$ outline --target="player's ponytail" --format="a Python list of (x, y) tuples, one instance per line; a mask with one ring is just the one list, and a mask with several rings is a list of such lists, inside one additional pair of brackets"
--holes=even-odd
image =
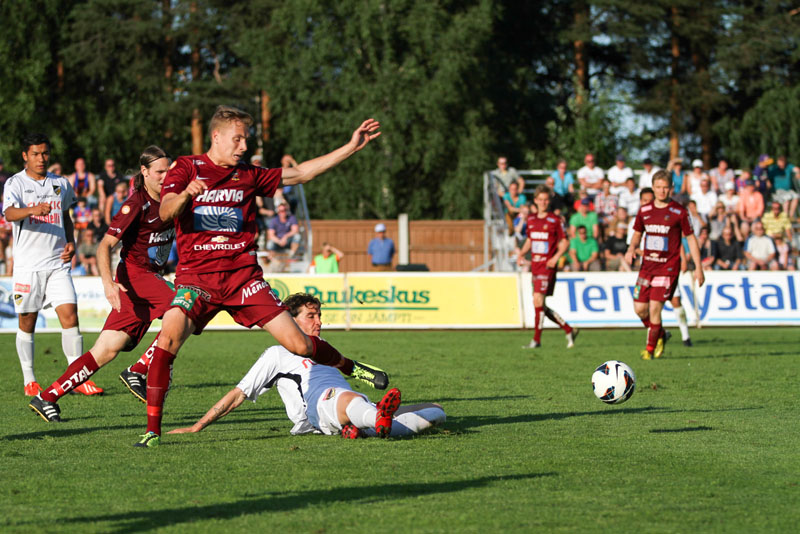
[(154, 145), (150, 145), (142, 153), (139, 161), (140, 165), (139, 170), (133, 177), (133, 186), (135, 190), (140, 190), (144, 184), (144, 178), (140, 167), (144, 167), (149, 169), (154, 162), (162, 158), (167, 158), (169, 157), (165, 151), (159, 147)]

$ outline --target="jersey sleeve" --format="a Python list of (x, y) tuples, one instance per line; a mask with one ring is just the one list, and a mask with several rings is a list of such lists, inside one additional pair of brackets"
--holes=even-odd
[(168, 171), (163, 184), (161, 194), (162, 198), (169, 193), (174, 193), (178, 194), (184, 191), (185, 187), (196, 177), (196, 170), (189, 157), (182, 156), (175, 160)]
[(243, 391), (247, 399), (255, 402), (259, 396), (265, 393), (270, 389), (267, 386), (277, 374), (277, 365), (278, 358), (277, 347), (271, 347), (264, 352), (239, 383), (237, 387)]
[(122, 239), (123, 235), (127, 232), (129, 228), (133, 228), (136, 232), (141, 215), (142, 210), (139, 204), (136, 200), (136, 196), (130, 198), (126, 201), (112, 220), (106, 234), (114, 237), (118, 239)]
[(640, 209), (636, 216), (634, 221), (633, 228), (634, 231), (644, 233), (644, 226), (642, 216), (642, 210)]
[(563, 222), (559, 219), (557, 221), (555, 225), (556, 231), (556, 246), (562, 240), (566, 238), (566, 234), (565, 234)]
[(693, 230), (690, 218), (690, 214), (685, 209), (681, 218), (681, 231), (683, 236), (687, 236), (693, 233)]
[(280, 185), (282, 180), (282, 168), (273, 168), (269, 169), (263, 168), (255, 168), (255, 181), (257, 189), (257, 193), (262, 196), (273, 197), (276, 191)]
[(3, 194), (3, 213), (5, 213), (6, 209), (10, 207), (15, 207), (17, 208), (24, 207), (24, 203), (22, 197), (20, 183), (22, 182), (18, 179), (13, 179), (6, 182)]
[(62, 210), (67, 210), (73, 208), (77, 203), (77, 198), (74, 190), (72, 185), (68, 180), (64, 181), (65, 186), (65, 190), (63, 191), (62, 204)]

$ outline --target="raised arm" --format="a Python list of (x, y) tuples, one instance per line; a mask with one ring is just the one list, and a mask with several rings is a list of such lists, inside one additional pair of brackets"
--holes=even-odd
[(203, 430), (206, 426), (223, 417), (235, 409), (243, 403), (246, 397), (244, 393), (240, 388), (237, 387), (231, 390), (210, 409), (200, 420), (190, 427), (181, 428), (170, 431), (168, 434), (188, 433), (194, 433)]
[(350, 141), (341, 147), (327, 154), (304, 162), (294, 167), (282, 168), (282, 181), (284, 185), (304, 184), (337, 165), (363, 148), (371, 141), (381, 135), (381, 132), (377, 131), (380, 126), (379, 122), (373, 119), (367, 119), (354, 131)]

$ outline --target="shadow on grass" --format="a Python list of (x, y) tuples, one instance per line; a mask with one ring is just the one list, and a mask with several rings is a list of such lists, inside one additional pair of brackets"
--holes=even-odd
[(530, 399), (535, 397), (532, 395), (506, 395), (502, 396), (471, 397), (450, 397), (431, 399), (415, 399), (413, 404), (422, 403), (435, 403), (440, 404), (444, 402), (467, 401), (492, 401), (509, 400)]
[(195, 505), (159, 510), (145, 509), (122, 513), (61, 519), (62, 523), (85, 523), (95, 525), (105, 522), (111, 523), (104, 531), (119, 534), (161, 529), (174, 525), (189, 524), (206, 520), (224, 520), (268, 512), (284, 512), (331, 504), (363, 501), (367, 503), (380, 499), (388, 501), (405, 498), (457, 492), (507, 481), (529, 480), (558, 475), (554, 472), (538, 473), (484, 477), (467, 480), (426, 483), (394, 484), (333, 488), (292, 493), (274, 492), (263, 498), (243, 499), (233, 502), (199, 506)]
[(653, 433), (680, 433), (687, 432), (706, 431), (710, 431), (714, 429), (712, 427), (704, 426), (698, 426), (696, 427), (689, 427), (673, 429), (653, 429), (648, 432)]
[(749, 352), (745, 350), (745, 351), (734, 353), (717, 353), (713, 354), (688, 356), (686, 355), (668, 355), (668, 359), (681, 360), (721, 359), (739, 357), (757, 357), (780, 356), (795, 356), (796, 352), (785, 351), (753, 352)]
[(114, 426), (92, 427), (72, 428), (60, 426), (48, 426), (47, 430), (10, 435), (0, 438), (0, 440), (5, 441), (42, 439), (49, 437), (54, 438), (63, 438), (93, 432), (108, 430), (114, 430), (131, 429), (131, 425), (116, 425)]

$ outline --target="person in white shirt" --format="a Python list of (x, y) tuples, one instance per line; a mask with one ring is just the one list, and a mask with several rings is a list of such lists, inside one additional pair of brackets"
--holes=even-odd
[[(50, 150), (50, 141), (44, 134), (35, 133), (24, 136), (22, 144), (22, 152), (25, 168), (7, 180), (3, 193), (3, 215), (7, 221), (13, 223), (14, 258), (13, 295), (15, 310), (19, 317), (19, 327), (16, 337), (16, 346), (22, 369), (25, 395), (34, 396), (43, 390), (36, 380), (34, 369), (34, 333), (39, 311), (52, 305), (62, 326), (62, 349), (70, 364), (83, 353), (83, 340), (78, 327), (77, 300), (70, 273), (70, 263), (75, 253), (74, 230), (69, 211), (77, 202), (72, 186), (66, 178), (47, 172)], [(82, 388), (75, 388), (78, 392), (89, 395), (104, 392), (90, 380)]]
[(578, 170), (577, 177), (582, 188), (586, 191), (591, 201), (602, 190), (602, 182), (605, 175), (602, 168), (595, 166), (595, 159), (593, 154), (587, 153), (584, 160), (585, 165)]
[(703, 171), (703, 162), (699, 158), (692, 161), (692, 171), (686, 174), (684, 181), (686, 185), (686, 191), (690, 198), (698, 192), (700, 191), (700, 187), (702, 179), (709, 179), (708, 174)]
[(709, 216), (714, 209), (718, 198), (716, 193), (711, 188), (710, 180), (706, 177), (703, 177), (700, 182), (699, 190), (693, 191), (691, 198), (696, 203), (698, 212), (703, 218), (703, 220), (707, 222)]
[[(277, 387), (289, 418), (295, 424), (290, 432), (294, 435), (312, 433), (331, 435), (340, 434), (346, 438), (403, 436), (418, 433), (446, 420), (445, 413), (440, 405), (432, 403), (400, 407), (400, 391), (396, 388), (390, 389), (376, 406), (363, 394), (352, 391), (347, 381), (335, 368), (318, 364), (307, 358), (292, 353), (278, 344), (267, 349), (239, 383), (222, 398), (199, 420), (192, 426), (173, 430), (169, 434), (198, 432), (238, 407), (246, 400), (254, 401), (273, 387)], [(321, 329), (321, 302), (310, 294), (299, 293), (290, 296), (284, 302), (301, 330), (309, 336), (319, 336)]]
[(626, 180), (625, 184), (625, 188), (619, 195), (618, 206), (626, 209), (627, 213), (630, 217), (634, 217), (637, 215), (640, 205), (640, 190), (636, 188), (636, 184), (634, 178), (632, 177)]
[(724, 194), (718, 197), (718, 200), (722, 202), (725, 206), (727, 213), (736, 213), (738, 210), (739, 201), (739, 197), (735, 191), (735, 183), (726, 183), (724, 187)]
[(632, 169), (626, 165), (625, 158), (623, 154), (618, 154), (616, 158), (616, 164), (608, 170), (607, 175), (611, 183), (611, 193), (617, 195), (618, 195), (625, 190), (625, 183), (628, 178), (633, 178), (634, 175)]
[(639, 182), (639, 189), (650, 188), (652, 187), (652, 176), (661, 168), (654, 166), (652, 161), (648, 156), (643, 162), (643, 171), (640, 175)]

